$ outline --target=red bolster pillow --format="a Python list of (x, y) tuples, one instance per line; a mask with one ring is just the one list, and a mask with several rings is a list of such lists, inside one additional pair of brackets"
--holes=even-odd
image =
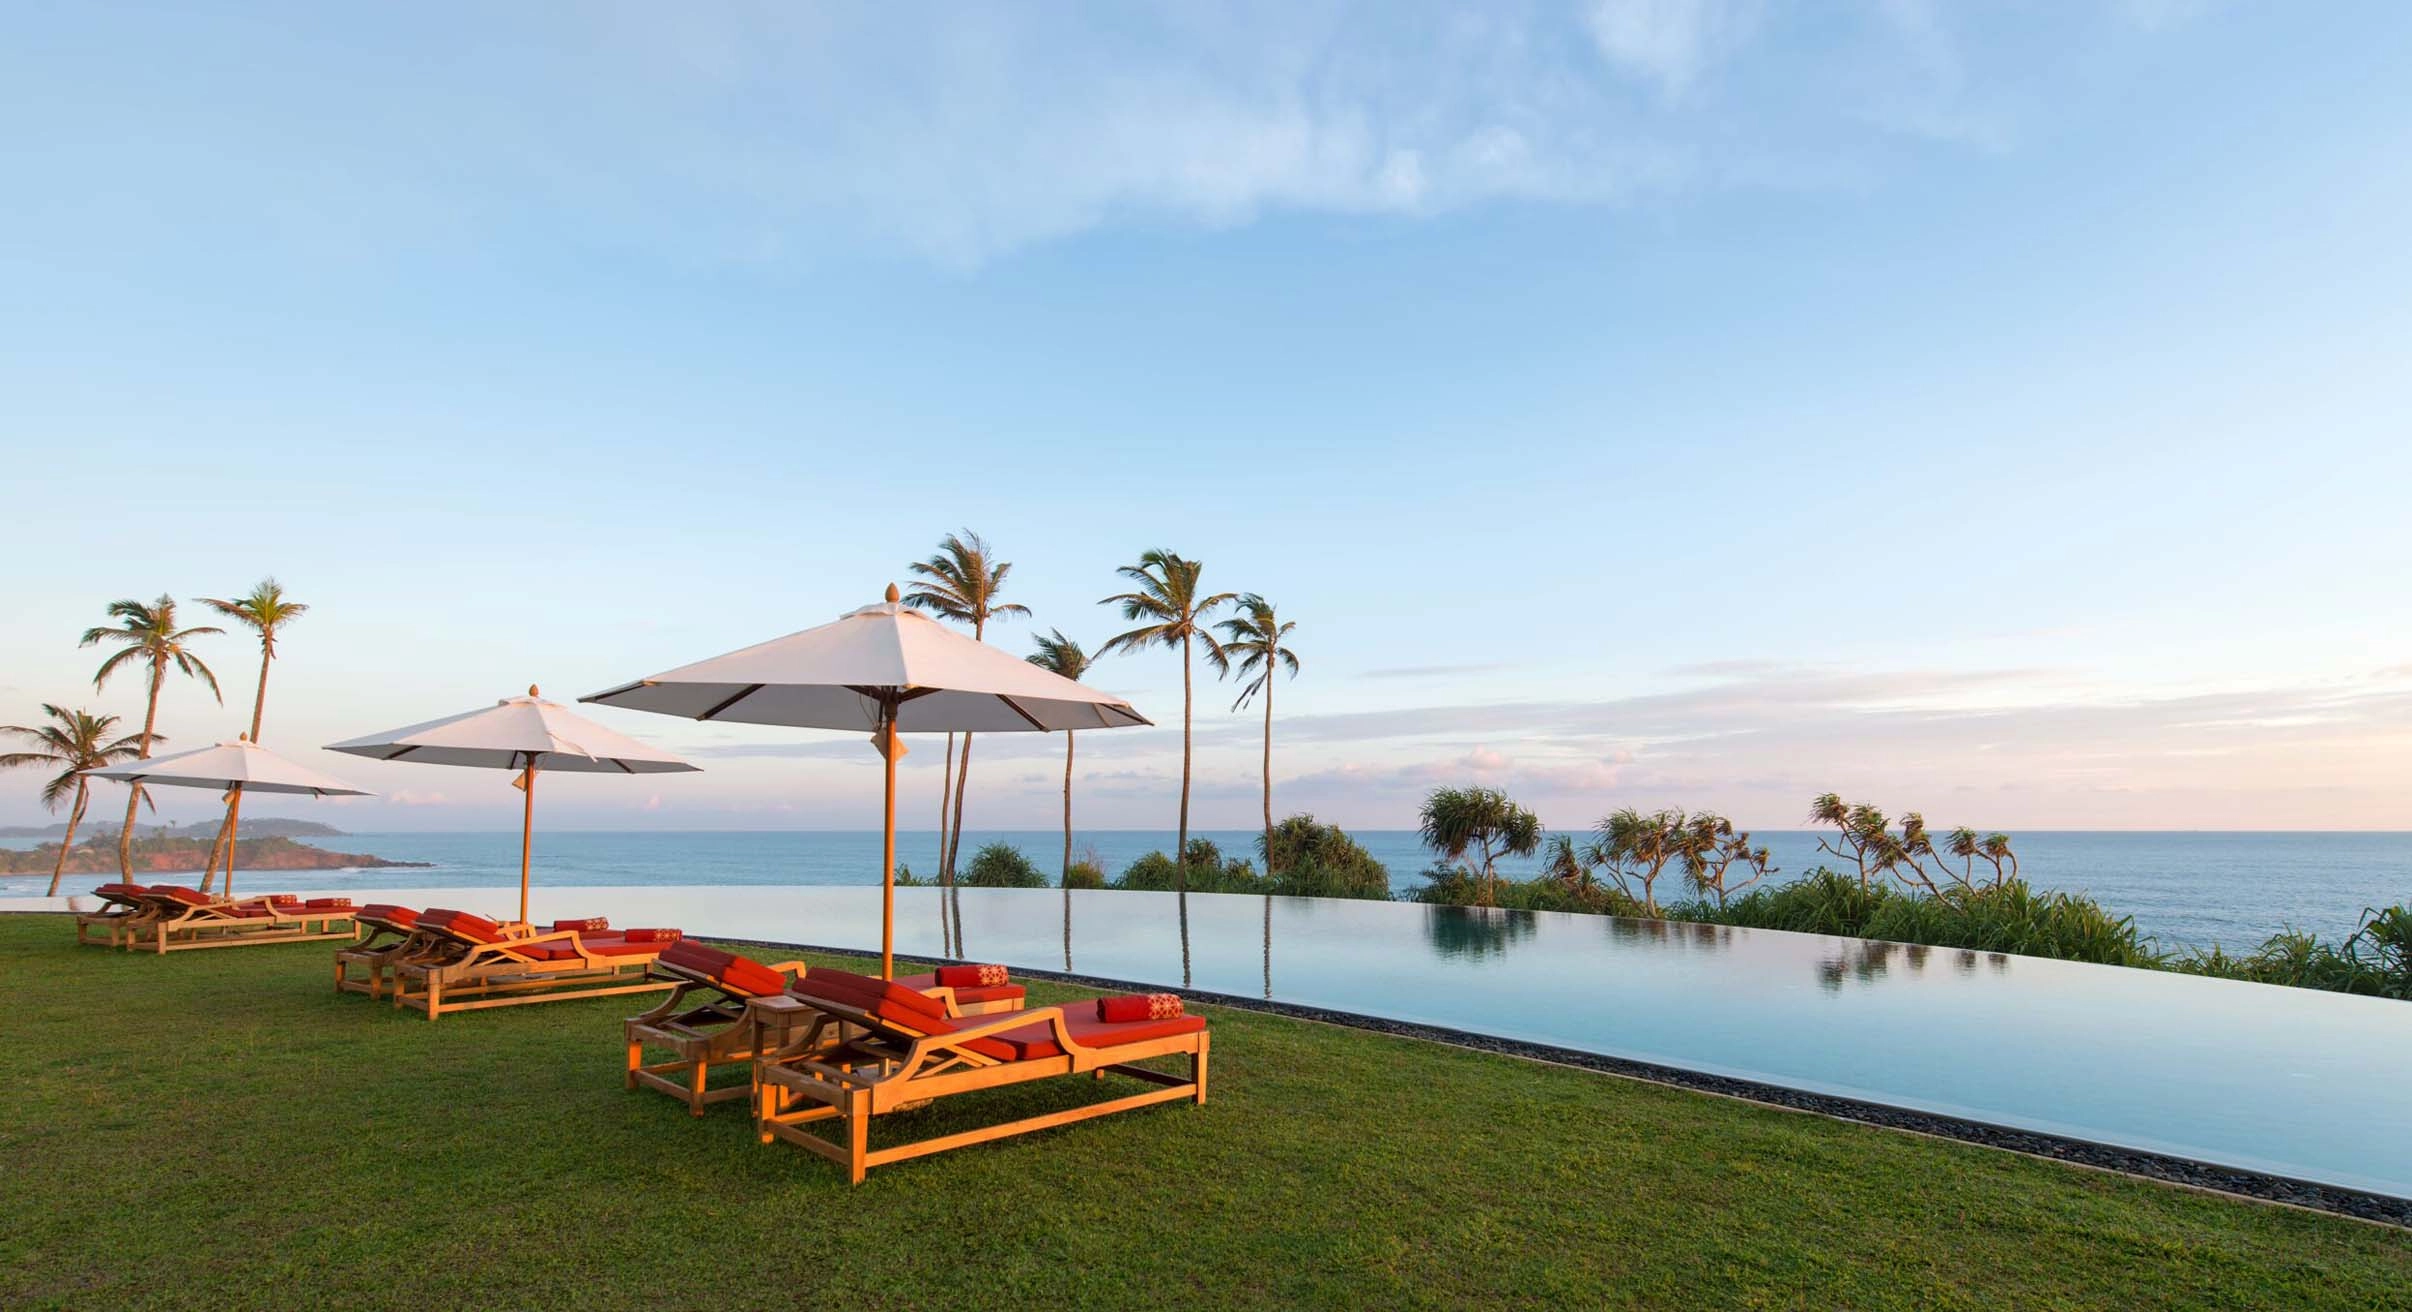
[(935, 973), (935, 983), (942, 987), (953, 988), (1002, 986), (1009, 982), (1007, 968), (1001, 965), (978, 964), (970, 965), (941, 966)]
[(305, 904), (308, 909), (350, 909), (353, 901), (347, 897), (320, 897), (308, 899)]
[(282, 906), (300, 905), (303, 900), (298, 895), (284, 894), (269, 895), (267, 900), (270, 904)]
[(1103, 1022), (1123, 1022), (1177, 1019), (1183, 1015), (1182, 1002), (1178, 995), (1167, 993), (1153, 993), (1141, 995), (1125, 995), (1096, 999), (1097, 1018)]
[(608, 920), (605, 916), (579, 919), (559, 920), (551, 922), (550, 932), (574, 931), (585, 933), (601, 932), (608, 929)]
[(622, 941), (633, 943), (647, 942), (668, 944), (678, 942), (683, 936), (683, 931), (675, 928), (633, 928), (621, 932)]

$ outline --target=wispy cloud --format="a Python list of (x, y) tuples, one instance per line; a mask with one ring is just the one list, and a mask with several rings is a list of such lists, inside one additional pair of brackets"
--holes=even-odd
[(1612, 65), (1657, 83), (1669, 95), (1680, 95), (1713, 63), (1745, 41), (1757, 25), (1760, 6), (1750, 0), (1593, 0), (1586, 15), (1587, 25), (1602, 54)]

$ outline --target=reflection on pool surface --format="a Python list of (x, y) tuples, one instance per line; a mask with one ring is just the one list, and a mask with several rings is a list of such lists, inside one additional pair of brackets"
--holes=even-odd
[[(2132, 1147), (2412, 1198), (2412, 1004), (2147, 971), (1789, 933), (1585, 916), (1352, 901), (1095, 891), (982, 890), (958, 892), (965, 956), (978, 960), (1252, 996), (1499, 1035)], [(537, 915), (608, 915), (615, 923), (679, 925), (691, 933), (877, 950), (878, 894), (869, 888), (540, 888)], [(898, 891), (898, 953), (941, 955), (940, 893), (905, 888)], [(489, 888), (349, 894), (361, 899), (490, 909), (506, 894)]]

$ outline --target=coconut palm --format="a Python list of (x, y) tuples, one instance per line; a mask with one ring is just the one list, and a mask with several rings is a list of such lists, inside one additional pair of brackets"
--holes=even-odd
[[(1076, 641), (1066, 638), (1058, 628), (1049, 634), (1034, 637), (1038, 650), (1027, 658), (1030, 663), (1068, 680), (1077, 681), (1086, 675), (1091, 660)], [(1063, 793), (1063, 819), (1062, 880), (1068, 903), (1072, 847), (1072, 774), (1075, 748), (1073, 732), (1067, 730)]]
[(1480, 879), (1482, 906), (1495, 903), (1496, 860), (1503, 855), (1530, 856), (1541, 843), (1542, 829), (1537, 816), (1496, 789), (1478, 788), (1440, 788), (1428, 794), (1419, 812), (1419, 835), (1426, 846), (1448, 860), (1465, 864)]
[[(309, 605), (290, 600), (274, 577), (261, 580), (250, 592), (233, 599), (202, 598), (204, 604), (214, 611), (255, 631), (259, 636), (262, 657), (249, 736), (251, 742), (261, 741), (266, 686), (270, 665), (276, 655), (278, 638), (283, 627), (307, 613)], [(209, 892), (231, 831), (231, 823), (222, 821), (217, 839), (213, 843), (201, 890)], [(231, 822), (233, 803), (229, 803), (229, 818)]]
[[(186, 676), (202, 679), (222, 706), (223, 700), (215, 675), (186, 645), (195, 637), (222, 634), (222, 629), (208, 626), (177, 627), (177, 602), (164, 594), (149, 604), (126, 598), (110, 603), (107, 613), (119, 622), (115, 627), (99, 626), (85, 631), (79, 645), (88, 647), (107, 642), (121, 645), (95, 672), (94, 687), (101, 690), (112, 675), (128, 664), (139, 664), (147, 668), (146, 710), (135, 759), (147, 759), (156, 736), (155, 725), (161, 692), (170, 666)], [(117, 837), (121, 878), (131, 878), (131, 847), (136, 815), (144, 791), (138, 783), (130, 786), (126, 816)]]
[(1116, 572), (1138, 584), (1136, 590), (1105, 597), (1099, 604), (1118, 606), (1125, 621), (1146, 621), (1139, 627), (1113, 637), (1100, 647), (1099, 657), (1118, 651), (1136, 651), (1152, 645), (1181, 649), (1183, 665), (1183, 757), (1176, 850), (1176, 891), (1185, 893), (1193, 726), (1192, 650), (1195, 642), (1203, 641), (1211, 654), (1220, 647), (1206, 621), (1212, 613), (1236, 599), (1233, 593), (1200, 595), (1199, 581), (1203, 563), (1158, 548), (1144, 551), (1136, 564), (1119, 567)]
[(1217, 624), (1224, 637), (1208, 650), (1207, 659), (1221, 676), (1246, 679), (1232, 709), (1242, 709), (1258, 692), (1263, 694), (1265, 719), (1261, 766), (1264, 828), (1268, 861), (1267, 875), (1279, 873), (1271, 865), (1273, 821), (1270, 797), (1270, 768), (1274, 675), (1279, 667), (1295, 678), (1301, 666), (1295, 654), (1283, 644), (1296, 623), (1279, 621), (1272, 603), (1252, 592), (1237, 599), (1238, 614)]
[(133, 736), (109, 737), (119, 717), (65, 709), (46, 702), (41, 708), (50, 722), (37, 727), (0, 725), (0, 733), (32, 743), (33, 750), (0, 754), (0, 769), (57, 767), (59, 772), (46, 782), (39, 797), (46, 809), (55, 812), (71, 795), (72, 804), (47, 896), (57, 896), (66, 858), (87, 807), (89, 783), (82, 772), (136, 759), (139, 748)]
[[(909, 566), (911, 572), (926, 581), (913, 583), (902, 598), (904, 604), (971, 627), (976, 639), (984, 638), (985, 625), (990, 619), (1029, 615), (1027, 607), (995, 601), (1011, 569), (1010, 562), (992, 561), (991, 548), (980, 536), (967, 529), (941, 538), (937, 555)], [(952, 886), (958, 853), (973, 734), (963, 734), (961, 756), (954, 779), (950, 833), (942, 836), (941, 883)]]

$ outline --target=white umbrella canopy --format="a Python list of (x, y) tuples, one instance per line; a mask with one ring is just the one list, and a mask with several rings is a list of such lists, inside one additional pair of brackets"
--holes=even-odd
[(231, 897), (234, 872), (234, 841), (238, 833), (241, 795), (246, 792), (304, 794), (319, 797), (372, 795), (341, 780), (293, 762), (243, 738), (208, 747), (86, 771), (86, 776), (145, 786), (161, 785), (221, 789), (228, 791), (228, 866), (225, 890)]
[(695, 719), (869, 732), (886, 762), (886, 787), (882, 871), (883, 907), (882, 976), (892, 978), (896, 763), (905, 751), (894, 735), (903, 732), (1043, 732), (1125, 727), (1152, 724), (1120, 698), (1081, 685), (952, 629), (900, 603), (898, 589), (890, 584), (884, 602), (850, 612), (827, 624), (588, 695), (579, 700)]
[(327, 749), (379, 760), (521, 771), (515, 785), (524, 793), (522, 860), (519, 919), (526, 923), (528, 914), (535, 775), (550, 771), (630, 774), (684, 772), (700, 769), (674, 755), (589, 721), (559, 704), (542, 699), (536, 686), (531, 685), (526, 696), (501, 699), (493, 706), (328, 745)]

